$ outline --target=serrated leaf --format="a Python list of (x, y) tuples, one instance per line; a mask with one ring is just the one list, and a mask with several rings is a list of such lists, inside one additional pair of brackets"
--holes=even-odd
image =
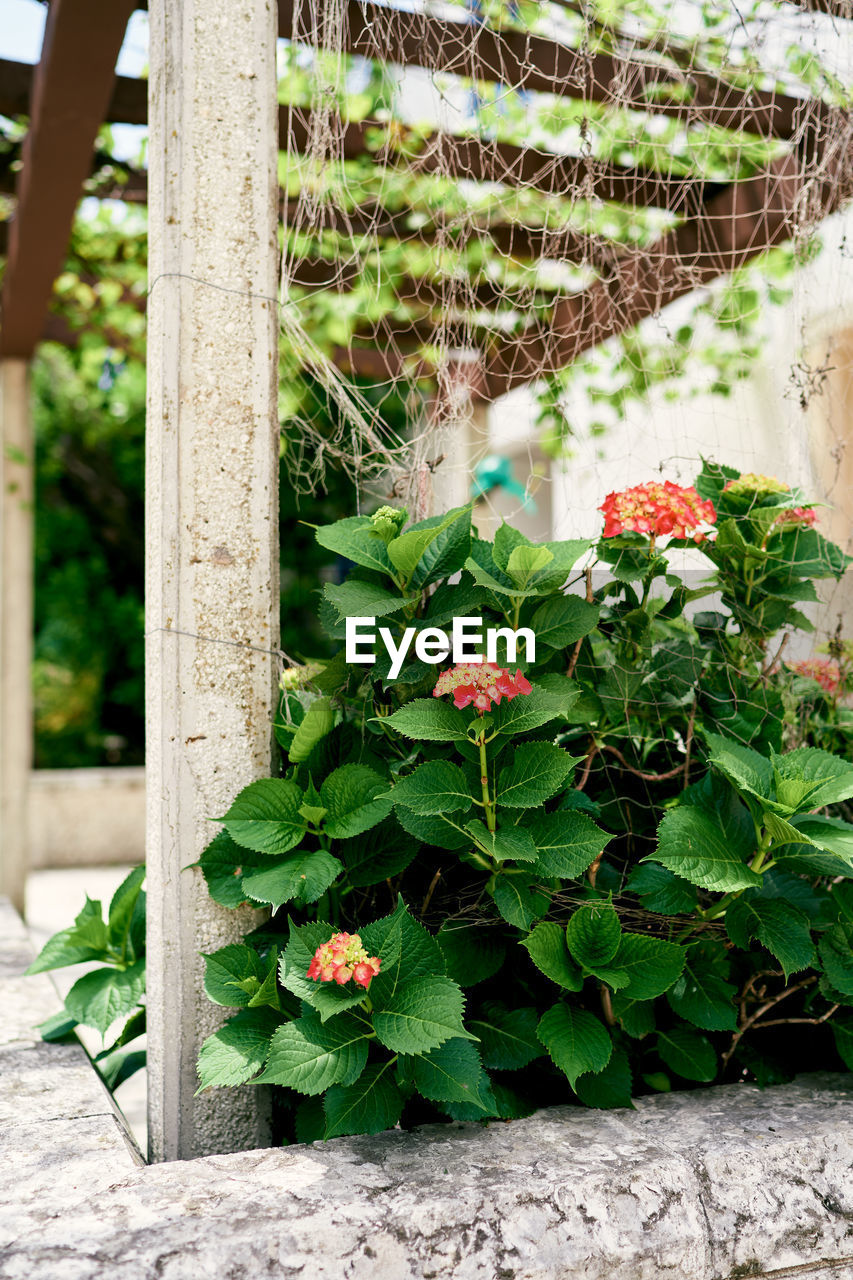
[(484, 1007), (479, 1017), (468, 1021), (469, 1030), (479, 1038), (483, 1065), (488, 1068), (502, 1070), (514, 1070), (522, 1068), (543, 1054), (543, 1047), (537, 1035), (538, 1013), (535, 1008), (527, 1007), (510, 1009), (498, 1003), (492, 1002)]
[(418, 842), (407, 837), (394, 820), (387, 820), (358, 837), (347, 840), (345, 844), (338, 846), (337, 851), (344, 863), (349, 884), (355, 887), (365, 887), (380, 883), (406, 869), (418, 854), (420, 846)]
[(628, 1056), (624, 1049), (615, 1047), (607, 1064), (600, 1072), (582, 1074), (573, 1086), (578, 1097), (586, 1106), (598, 1109), (633, 1108), (632, 1095), (632, 1075)]
[(680, 976), (684, 968), (686, 957), (685, 948), (665, 940), (638, 934), (624, 934), (612, 962), (617, 969), (627, 974), (628, 982), (622, 989), (625, 996), (640, 1001), (652, 1000), (669, 989)]
[(403, 705), (389, 717), (383, 719), (384, 724), (389, 725), (404, 736), (421, 741), (467, 741), (467, 722), (461, 711), (451, 704), (436, 698), (420, 698)]
[(657, 1051), (663, 1062), (682, 1078), (703, 1083), (712, 1081), (717, 1073), (717, 1054), (711, 1042), (704, 1036), (686, 1026), (680, 1025), (658, 1033), (657, 1040)]
[(748, 950), (751, 938), (756, 938), (781, 964), (787, 981), (791, 974), (809, 967), (814, 962), (814, 951), (807, 917), (794, 905), (781, 899), (766, 899), (751, 895), (741, 897), (730, 904), (725, 915), (726, 928), (731, 940), (741, 949)]
[(757, 752), (735, 741), (709, 732), (705, 737), (709, 750), (709, 760), (732, 784), (742, 794), (746, 794), (765, 799), (773, 797), (773, 769), (771, 763)]
[(207, 885), (210, 896), (217, 903), (228, 908), (236, 908), (247, 900), (247, 896), (242, 887), (243, 873), (250, 874), (253, 870), (269, 864), (269, 855), (238, 846), (226, 831), (221, 831), (202, 853), (199, 863)]
[(537, 815), (525, 824), (537, 849), (540, 869), (545, 877), (567, 879), (579, 877), (603, 850), (612, 837), (584, 815), (575, 811), (559, 810), (553, 813)]
[(338, 931), (333, 925), (317, 921), (298, 926), (290, 923), (289, 940), (279, 963), (279, 977), (283, 986), (318, 1011), (323, 1021), (363, 1002), (367, 992), (352, 981), (340, 986), (333, 982), (314, 981), (306, 975), (316, 949), (327, 942)]
[(556, 719), (563, 718), (571, 706), (581, 695), (577, 686), (560, 693), (541, 687), (537, 683), (530, 693), (516, 696), (511, 699), (503, 699), (492, 711), (494, 729), (503, 736), (515, 736), (528, 733)]
[[(452, 510), (443, 515), (428, 518), (415, 524), (402, 536), (413, 535), (429, 530), (435, 532), (422, 551), (411, 577), (411, 585), (419, 589), (456, 573), (463, 568), (469, 553), (471, 540), (471, 507), (466, 505)], [(457, 617), (462, 613), (457, 608)]]
[(477, 1049), (470, 1041), (458, 1038), (449, 1040), (428, 1053), (408, 1056), (401, 1060), (402, 1069), (424, 1098), (434, 1101), (445, 1101), (471, 1104), (482, 1112), (490, 1111), (490, 1104), (481, 1097), (482, 1067)]
[(568, 948), (573, 958), (583, 969), (597, 973), (614, 961), (622, 938), (621, 926), (616, 912), (611, 903), (601, 901), (584, 904), (575, 911), (569, 920), (566, 930)]
[(446, 818), (439, 814), (431, 815), (417, 814), (402, 805), (397, 805), (394, 810), (398, 821), (404, 830), (426, 844), (453, 851), (471, 845), (470, 836), (455, 819)]
[(688, 958), (683, 974), (666, 994), (668, 1001), (674, 1012), (686, 1021), (706, 1030), (733, 1031), (737, 1026), (736, 1013), (733, 1001), (736, 991), (735, 987), (723, 979), (706, 963)]
[(329, 1089), (324, 1098), (324, 1108), (326, 1116), (325, 1139), (351, 1134), (372, 1134), (393, 1128), (399, 1120), (402, 1111), (403, 1099), (390, 1074), (390, 1063), (369, 1065), (356, 1082), (348, 1086), (336, 1085)]
[(379, 1040), (392, 1051), (411, 1054), (431, 1049), (454, 1037), (473, 1039), (462, 1025), (463, 996), (461, 990), (447, 977), (421, 975), (401, 982), (383, 1008), (373, 1014), (373, 1026)]
[(280, 1026), (272, 1037), (266, 1067), (256, 1082), (284, 1085), (307, 1095), (318, 1095), (335, 1084), (350, 1085), (359, 1077), (367, 1061), (369, 1021), (345, 1013), (331, 1021), (324, 1022), (317, 1013), (311, 1013)]
[(406, 604), (406, 599), (378, 584), (350, 578), (342, 584), (327, 583), (324, 588), (325, 597), (336, 611), (340, 620), (351, 617), (372, 618), (386, 617), (403, 609)]
[(472, 801), (465, 775), (458, 766), (448, 761), (439, 760), (425, 763), (416, 768), (413, 773), (397, 782), (390, 794), (395, 806), (401, 805), (417, 814), (430, 815), (461, 812), (470, 809)]
[(130, 1012), (142, 997), (145, 990), (145, 960), (140, 959), (127, 969), (121, 970), (112, 967), (96, 969), (76, 981), (65, 998), (66, 1011), (81, 1024), (95, 1029), (103, 1035), (116, 1019)]
[(388, 545), (388, 556), (407, 582), (411, 579), (416, 568), (427, 550), (436, 539), (458, 519), (461, 509), (457, 508), (445, 515), (434, 519), (428, 523), (422, 522), (396, 537)]
[(324, 850), (309, 851), (301, 850), (277, 861), (272, 865), (252, 872), (243, 876), (242, 885), (245, 897), (259, 903), (269, 904), (276, 910), (287, 901), (308, 904), (317, 900), (343, 871), (342, 863)]
[(539, 877), (523, 873), (500, 873), (495, 879), (491, 892), (497, 907), (503, 919), (516, 928), (528, 930), (535, 919), (544, 914), (550, 904), (550, 896), (540, 888)]
[(838, 1053), (848, 1070), (853, 1071), (853, 1014), (848, 1010), (844, 1010), (831, 1019), (830, 1024)]
[(88, 961), (103, 959), (103, 950), (88, 945), (72, 944), (68, 940), (72, 930), (68, 929), (53, 935), (45, 944), (37, 957), (25, 971), (27, 976)]
[(845, 922), (833, 925), (824, 934), (820, 940), (818, 949), (827, 979), (838, 992), (849, 997), (853, 995), (853, 924)]
[(355, 837), (377, 825), (389, 815), (392, 805), (388, 794), (388, 782), (372, 769), (360, 764), (346, 764), (335, 770), (325, 778), (320, 788), (320, 799), (327, 812), (324, 821), (324, 832), (334, 839), (346, 839)]
[(698, 899), (696, 888), (687, 881), (676, 875), (667, 868), (655, 863), (650, 862), (641, 864), (633, 869), (628, 879), (628, 888), (637, 894), (646, 910), (665, 915), (674, 915), (692, 912), (696, 907)]
[(518, 545), (511, 550), (504, 570), (512, 580), (514, 584), (525, 589), (541, 570), (545, 569), (554, 559), (553, 553), (546, 547), (541, 545)]
[(657, 861), (693, 884), (719, 892), (729, 892), (761, 885), (761, 876), (749, 868), (746, 860), (754, 854), (753, 844), (748, 841), (745, 829), (741, 831), (732, 826), (724, 827), (721, 816), (692, 805), (680, 805), (666, 813), (658, 829), (658, 848), (648, 860)]
[(281, 1020), (268, 1009), (242, 1010), (204, 1042), (199, 1053), (198, 1073), (202, 1088), (217, 1086), (235, 1086), (245, 1083), (262, 1069), (268, 1053), (272, 1035)]
[(513, 860), (530, 863), (537, 861), (537, 851), (532, 838), (528, 831), (521, 827), (507, 826), (491, 833), (481, 820), (476, 819), (467, 823), (465, 828), (471, 836), (478, 848), (498, 862)]
[[(853, 867), (853, 825), (842, 820), (821, 815), (803, 815), (795, 818), (790, 824), (798, 834), (799, 839), (839, 859), (849, 867)], [(840, 874), (842, 869), (836, 866), (829, 874)], [(794, 849), (788, 849), (785, 856), (790, 856)]]
[[(248, 945), (235, 943), (208, 954), (203, 954), (206, 963), (204, 985), (205, 991), (212, 1002), (229, 1007), (247, 1007), (251, 995), (258, 989), (266, 976), (264, 965), (257, 951)], [(257, 982), (250, 993), (245, 986), (237, 985), (251, 978)]]
[(316, 746), (334, 728), (334, 714), (330, 698), (320, 697), (310, 704), (290, 744), (288, 758), (291, 763), (299, 763), (307, 760)]
[(110, 903), (107, 922), (109, 933), (109, 941), (112, 946), (120, 950), (128, 943), (131, 923), (140, 896), (143, 892), (142, 887), (145, 877), (145, 865), (133, 869), (115, 891)]
[(611, 998), (614, 1016), (626, 1034), (635, 1039), (642, 1039), (654, 1030), (656, 1023), (654, 1001), (642, 1001), (634, 1000), (616, 990)]
[(583, 985), (583, 975), (570, 956), (566, 942), (565, 931), (560, 925), (552, 922), (544, 922), (537, 925), (527, 937), (521, 940), (521, 944), (526, 948), (534, 964), (550, 979), (567, 990), (575, 992), (580, 991)]
[(572, 644), (593, 631), (599, 620), (600, 607), (576, 596), (566, 595), (547, 600), (537, 608), (529, 622), (539, 642), (553, 648), (560, 649)]
[(545, 1046), (554, 1064), (565, 1073), (571, 1086), (575, 1087), (578, 1076), (589, 1071), (598, 1072), (605, 1068), (612, 1053), (612, 1041), (604, 1026), (594, 1015), (560, 1002), (547, 1011), (540, 1020), (537, 1030), (538, 1037)]
[(781, 782), (802, 783), (806, 789), (797, 803), (797, 807), (815, 809), (853, 797), (853, 765), (840, 757), (814, 747), (802, 747), (772, 758), (777, 774), (777, 792)]
[(577, 760), (560, 747), (548, 743), (534, 742), (523, 744), (516, 749), (512, 764), (501, 771), (496, 790), (497, 801), (502, 807), (525, 808), (542, 804), (557, 792), (566, 780)]
[(268, 778), (251, 783), (239, 793), (222, 819), (226, 829), (237, 844), (256, 851), (274, 855), (286, 853), (300, 842), (305, 832), (306, 822), (299, 812), (303, 794), (294, 782)]
[(506, 952), (505, 944), (499, 935), (500, 931), (490, 926), (481, 927), (451, 920), (443, 923), (435, 939), (444, 957), (448, 976), (461, 987), (473, 986), (491, 977), (501, 968)]
[(370, 995), (374, 1009), (381, 1010), (392, 1003), (400, 984), (423, 975), (445, 976), (444, 956), (436, 940), (422, 924), (411, 916), (401, 898), (395, 912), (379, 921), (361, 928), (361, 937), (368, 951), (378, 955), (381, 961), (381, 973), (371, 982)]
[(363, 567), (393, 576), (393, 569), (384, 541), (372, 533), (371, 519), (365, 515), (342, 519), (330, 525), (318, 527), (314, 532), (318, 544)]

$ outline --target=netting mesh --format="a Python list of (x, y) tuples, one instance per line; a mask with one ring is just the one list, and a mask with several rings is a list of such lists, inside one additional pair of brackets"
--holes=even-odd
[[(765, 323), (766, 304), (794, 263), (807, 257), (816, 226), (845, 200), (851, 184), (851, 122), (837, 37), (847, 24), (769, 0), (743, 7), (677, 3), (588, 5), (470, 0), (402, 8), (343, 0), (297, 0), (280, 8), (281, 50), (284, 251), (282, 284), (284, 347), (295, 376), (285, 410), (299, 426), (294, 482), (315, 480), (327, 459), (348, 467), (360, 486), (382, 485), (427, 513), (442, 427), (466, 416), (466, 397), (494, 401), (515, 388), (533, 386), (536, 400), (526, 400), (526, 436), (536, 433), (530, 402), (558, 448), (574, 426), (566, 406), (604, 381), (602, 399), (616, 405), (615, 420), (592, 424), (600, 431), (620, 428), (619, 381), (647, 385), (711, 367), (710, 391), (742, 374)], [(470, 454), (442, 460), (443, 476), (470, 469)], [(636, 326), (663, 312), (665, 320), (651, 336)], [(678, 299), (686, 299), (680, 324), (667, 319)]]

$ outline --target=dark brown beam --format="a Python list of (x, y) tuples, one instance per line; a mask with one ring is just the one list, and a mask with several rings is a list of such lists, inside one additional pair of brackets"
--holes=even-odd
[[(610, 279), (597, 282), (581, 294), (559, 300), (549, 322), (497, 343), (484, 359), (484, 392), (492, 400), (517, 386), (570, 365), (583, 352), (627, 330), (690, 291), (740, 267), (764, 251), (788, 239), (794, 232), (804, 187), (801, 157), (793, 154), (773, 163), (765, 174), (734, 185), (708, 202), (701, 215), (668, 235), (657, 244), (621, 263)], [(850, 150), (837, 155), (833, 170), (809, 191), (811, 210), (825, 217), (850, 196), (853, 185)]]
[(10, 225), (7, 266), (3, 283), (0, 357), (29, 357), (40, 339), (53, 284), (62, 267), (75, 211), (85, 179), (89, 177), (98, 129), (104, 120), (115, 80), (115, 64), (134, 5), (133, 0), (112, 0), (107, 6), (100, 0), (52, 0), (47, 17), (41, 59), (33, 76), (29, 128), (23, 147), (15, 216)]
[[(345, 7), (344, 50), (373, 60), (421, 67), (463, 77), (614, 106), (634, 108), (767, 136), (791, 138), (811, 105), (809, 101), (758, 90), (745, 92), (709, 74), (605, 53), (586, 54), (545, 36), (514, 30), (498, 32), (476, 21), (442, 19), (365, 0), (349, 0)], [(294, 25), (294, 0), (279, 0), (279, 35), (307, 43), (323, 39), (330, 26), (320, 20), (316, 30)], [(678, 95), (669, 101), (661, 94), (669, 87)], [(686, 103), (678, 97), (686, 86), (691, 95)]]

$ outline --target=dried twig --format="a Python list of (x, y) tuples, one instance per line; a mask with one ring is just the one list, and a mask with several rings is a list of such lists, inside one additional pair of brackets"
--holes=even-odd
[(721, 1062), (723, 1070), (725, 1070), (740, 1040), (759, 1020), (764, 1014), (797, 991), (814, 984), (817, 980), (817, 976), (813, 975), (785, 989), (764, 1003), (752, 1014), (745, 1021), (734, 1034), (728, 1049), (721, 1056)]
[(593, 761), (599, 750), (598, 745), (593, 736), (590, 741), (590, 746), (587, 753), (579, 780), (575, 785), (575, 789), (579, 791), (583, 790), (588, 780)]
[(420, 916), (424, 915), (431, 900), (442, 874), (441, 867), (436, 872), (430, 884), (421, 906), (420, 911)]
[[(581, 637), (575, 644), (566, 672), (568, 677), (572, 676), (579, 658), (583, 642), (585, 637)], [(592, 580), (592, 572), (591, 568), (586, 568), (586, 599), (587, 603), (593, 603)]]
[(684, 772), (684, 761), (680, 762), (677, 766), (668, 771), (660, 773), (650, 773), (640, 770), (629, 764), (620, 750), (610, 744), (599, 744), (598, 750), (605, 751), (615, 756), (626, 770), (643, 781), (654, 782), (669, 780)]

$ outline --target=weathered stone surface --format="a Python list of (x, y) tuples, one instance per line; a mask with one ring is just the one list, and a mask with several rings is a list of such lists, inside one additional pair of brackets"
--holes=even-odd
[(0, 1277), (10, 1280), (83, 1280), (104, 1274), (122, 1280), (240, 1280), (297, 1276), (312, 1280), (426, 1280), (453, 1275), (454, 1280), (657, 1280), (721, 1280), (725, 1277), (811, 1275), (822, 1280), (853, 1279), (853, 1099), (847, 1077), (804, 1077), (791, 1085), (765, 1091), (739, 1085), (639, 1101), (636, 1111), (598, 1113), (563, 1107), (511, 1124), (432, 1127), (414, 1134), (391, 1133), (290, 1149), (249, 1152), (141, 1169), (76, 1202), (72, 1216), (40, 1219), (37, 1230), (24, 1228), (0, 1256)]

